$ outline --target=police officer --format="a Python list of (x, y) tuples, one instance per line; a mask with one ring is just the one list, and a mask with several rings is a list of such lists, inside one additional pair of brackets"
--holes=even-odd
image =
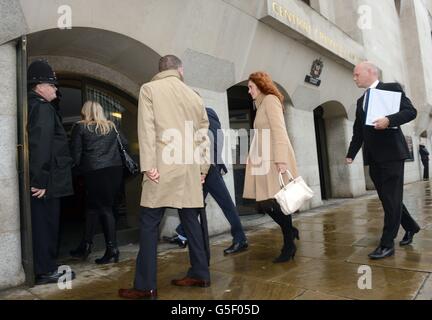
[[(56, 261), (59, 225), (60, 205), (60, 198), (73, 194), (73, 190), (71, 173), (72, 159), (70, 155), (67, 137), (58, 111), (52, 103), (57, 98), (56, 77), (50, 65), (45, 60), (36, 60), (28, 67), (28, 122), (31, 204), (34, 263), (34, 268), (36, 276), (36, 284), (56, 283), (65, 274), (58, 271)], [(74, 279), (74, 272), (69, 276)]]

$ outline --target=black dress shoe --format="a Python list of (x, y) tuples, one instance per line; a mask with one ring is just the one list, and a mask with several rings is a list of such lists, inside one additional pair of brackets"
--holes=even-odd
[(402, 240), (399, 242), (400, 246), (405, 246), (411, 244), (413, 240), (414, 235), (418, 232), (411, 231), (407, 231), (404, 236)]
[(394, 255), (395, 249), (394, 251), (394, 247), (390, 248), (380, 246), (373, 251), (373, 252), (368, 255), (370, 259), (376, 260), (378, 259), (382, 259), (386, 257), (390, 257), (390, 256)]
[[(36, 277), (35, 285), (40, 285), (54, 283), (58, 283), (60, 278), (64, 276), (65, 276), (65, 272), (61, 273), (56, 270), (54, 272), (38, 275)], [(75, 276), (75, 272), (72, 271), (71, 274), (71, 280), (75, 279), (76, 275)]]
[(247, 241), (242, 241), (244, 242), (235, 242), (228, 248), (224, 250), (224, 255), (236, 253), (244, 251), (248, 248), (248, 244)]
[(178, 235), (177, 235), (170, 237), (165, 236), (162, 238), (166, 241), (167, 241), (172, 244), (176, 244), (181, 248), (186, 248), (188, 243), (188, 241), (186, 240), (181, 240)]

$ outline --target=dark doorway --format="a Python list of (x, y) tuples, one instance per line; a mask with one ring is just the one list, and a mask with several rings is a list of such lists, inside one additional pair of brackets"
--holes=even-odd
[[(61, 199), (60, 229), (59, 246), (59, 256), (65, 256), (69, 250), (78, 245), (82, 235), (85, 221), (85, 189), (83, 185), (83, 179), (75, 174), (73, 175), (74, 195), (69, 196)], [(82, 92), (79, 81), (75, 82), (67, 81), (61, 81), (58, 89), (62, 96), (60, 104), (60, 112), (64, 126), (69, 138), (74, 123), (80, 120), (80, 111), (83, 101)]]
[[(157, 71), (157, 66), (160, 56), (153, 49), (134, 39), (119, 33), (93, 28), (75, 27), (71, 30), (47, 29), (27, 35), (27, 41), (20, 41), (18, 48), (17, 67), (19, 98), (19, 143), (18, 147), (19, 157), (21, 190), (20, 194), (21, 200), (20, 208), (22, 213), (21, 224), (23, 264), (29, 281), (33, 281), (32, 231), (29, 204), (28, 149), (25, 132), (27, 123), (27, 85), (26, 81), (27, 67), (27, 58), (31, 61), (36, 58), (47, 58), (57, 73), (63, 98), (60, 104), (64, 127), (69, 134), (73, 123), (80, 119), (80, 111), (84, 101), (91, 97), (105, 106), (104, 101), (108, 102), (107, 115), (114, 117), (129, 141), (129, 153), (137, 160), (139, 154), (137, 132), (137, 102), (131, 93), (135, 90), (122, 90), (111, 84), (115, 82), (112, 78), (109, 69), (128, 79), (133, 83), (142, 83), (149, 80)], [(119, 198), (116, 208), (117, 224), (117, 241), (119, 245), (138, 242), (139, 234), (138, 226), (139, 220), (139, 209), (142, 175), (125, 180), (123, 196)], [(84, 206), (85, 198), (82, 182), (77, 176), (74, 180), (76, 196), (62, 199), (61, 214), (59, 256), (62, 260), (71, 248), (75, 247), (82, 236), (85, 216)], [(94, 240), (94, 251), (104, 248), (104, 240), (100, 228)], [(126, 109), (119, 112), (111, 106), (116, 101)], [(117, 46), (107, 46), (106, 43), (115, 43)], [(92, 79), (96, 75), (99, 80)]]
[(326, 132), (325, 125), (324, 114), (324, 110), (322, 106), (318, 106), (314, 111), (314, 119), (316, 139), (318, 160), (319, 172), (320, 179), (321, 195), (323, 200), (327, 200), (331, 197), (330, 176), (329, 162), (328, 153)]
[[(77, 76), (59, 74), (59, 90), (62, 96), (60, 104), (60, 112), (64, 126), (69, 138), (74, 124), (81, 119), (80, 113), (83, 103), (88, 100), (96, 100), (101, 104), (107, 117), (115, 123), (117, 127), (125, 134), (130, 144), (136, 140), (136, 130), (128, 123), (135, 122), (135, 114), (130, 112), (124, 105), (128, 103), (131, 107), (136, 109), (136, 101), (129, 97), (120, 98), (121, 93), (103, 83), (90, 79)], [(78, 245), (84, 232), (86, 192), (83, 176), (73, 170), (73, 181), (75, 194), (61, 199), (60, 232), (58, 252), (60, 257), (68, 256), (69, 251)], [(137, 202), (133, 195), (127, 199), (124, 187), (123, 191), (119, 194), (113, 209), (116, 220), (119, 245), (137, 241), (136, 226), (128, 220), (127, 200), (131, 203)], [(103, 248), (104, 243), (101, 224), (97, 224), (94, 242), (95, 250)], [(126, 178), (124, 184), (136, 184), (136, 189), (139, 190), (139, 183)], [(138, 153), (132, 150), (131, 154), (138, 161)], [(121, 232), (128, 232), (121, 237)], [(131, 99), (131, 101), (127, 103), (125, 99)]]
[(235, 152), (235, 159), (233, 156), (233, 170), (235, 190), (235, 202), (240, 215), (248, 215), (257, 213), (256, 204), (254, 200), (244, 199), (243, 194), (245, 174), (246, 165), (241, 161), (242, 157), (241, 153), (239, 139), (246, 139), (250, 142), (250, 129), (252, 129), (256, 113), (254, 109), (253, 101), (248, 92), (247, 86), (241, 85), (236, 85), (227, 90), (230, 124), (230, 129), (247, 134), (247, 138), (245, 137), (241, 138), (241, 133), (239, 136)]

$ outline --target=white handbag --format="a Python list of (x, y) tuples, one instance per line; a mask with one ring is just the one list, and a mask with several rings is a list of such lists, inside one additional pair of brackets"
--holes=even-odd
[(291, 173), (287, 170), (286, 172), (289, 177), (289, 182), (286, 186), (281, 173), (279, 173), (279, 182), (282, 189), (274, 196), (276, 200), (280, 206), (284, 214), (287, 215), (291, 214), (297, 211), (305, 202), (313, 197), (314, 193), (307, 185), (301, 176), (294, 179)]

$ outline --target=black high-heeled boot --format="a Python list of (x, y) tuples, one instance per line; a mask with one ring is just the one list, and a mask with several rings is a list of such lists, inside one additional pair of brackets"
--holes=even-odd
[(295, 255), (297, 250), (296, 246), (293, 242), (290, 246), (285, 246), (282, 248), (280, 256), (274, 259), (273, 262), (274, 263), (281, 263), (290, 261), (292, 259), (294, 260)]
[(98, 264), (107, 264), (112, 262), (117, 263), (119, 260), (119, 255), (120, 253), (116, 245), (115, 246), (112, 242), (108, 242), (107, 245), (105, 253), (103, 257), (95, 260), (95, 263)]
[(279, 263), (286, 262), (294, 258), (297, 250), (294, 240), (295, 238), (299, 239), (299, 233), (297, 229), (293, 227), (292, 222), (292, 215), (285, 215), (282, 211), (279, 205), (275, 201), (273, 204), (273, 211), (272, 215), (276, 218), (281, 228), (283, 236), (284, 242), (283, 248), (282, 248), (280, 256), (273, 260), (274, 263)]
[(98, 211), (93, 209), (87, 208), (86, 211), (86, 217), (84, 235), (82, 240), (78, 247), (74, 250), (70, 250), (70, 255), (75, 258), (80, 258), (78, 259), (86, 260), (91, 252), (93, 238), (97, 221), (98, 215)]
[(72, 250), (70, 251), (70, 255), (75, 258), (80, 258), (78, 259), (86, 260), (91, 252), (92, 244), (92, 243), (86, 241), (82, 241), (78, 247), (74, 250)]
[(103, 227), (104, 234), (106, 245), (106, 249), (105, 253), (103, 257), (95, 260), (95, 264), (105, 264), (113, 262), (117, 263), (119, 260), (119, 251), (117, 247), (115, 219), (114, 218), (111, 207), (105, 207), (101, 209), (101, 216), (100, 216)]

